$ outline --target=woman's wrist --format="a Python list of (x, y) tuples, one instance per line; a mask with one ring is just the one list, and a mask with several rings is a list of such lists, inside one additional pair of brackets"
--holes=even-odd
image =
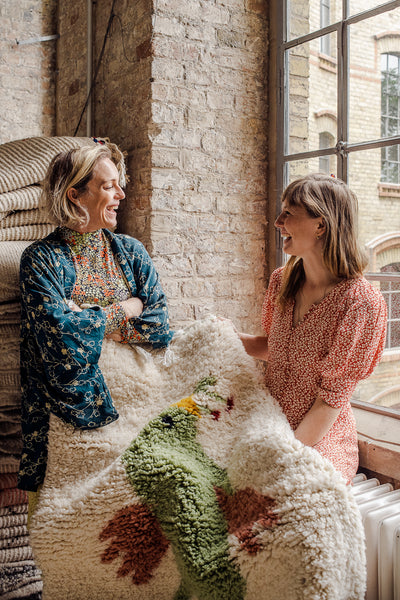
[(257, 336), (240, 332), (237, 333), (247, 353), (251, 356), (259, 360), (268, 361), (269, 357), (268, 346), (268, 338), (264, 336)]
[(144, 306), (141, 300), (137, 297), (132, 297), (127, 300), (121, 301), (120, 304), (124, 311), (128, 320), (135, 317), (139, 317), (143, 311)]

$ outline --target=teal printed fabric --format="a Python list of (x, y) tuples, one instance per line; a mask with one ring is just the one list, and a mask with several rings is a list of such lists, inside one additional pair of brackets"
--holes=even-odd
[[(47, 442), (50, 412), (76, 428), (91, 429), (102, 427), (116, 420), (118, 415), (98, 364), (105, 332), (106, 316), (101, 307), (93, 306), (78, 312), (72, 311), (67, 304), (75, 287), (76, 275), (70, 250), (57, 228), (53, 233), (29, 246), (22, 255), (20, 271), (21, 301), (21, 369), (23, 450), (21, 458), (18, 484), (20, 488), (35, 491), (44, 479), (47, 459)], [(173, 335), (170, 329), (166, 299), (161, 287), (158, 276), (150, 257), (142, 244), (134, 238), (104, 230), (116, 260), (119, 264), (133, 296), (138, 296), (144, 304), (144, 309), (140, 317), (131, 319), (132, 324), (143, 340), (156, 348), (167, 346)]]

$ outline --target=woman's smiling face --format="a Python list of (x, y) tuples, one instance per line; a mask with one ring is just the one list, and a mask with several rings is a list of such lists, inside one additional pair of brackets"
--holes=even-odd
[(275, 222), (275, 226), (279, 229), (282, 237), (284, 238), (283, 247), (284, 252), (290, 255), (302, 257), (320, 247), (321, 241), (318, 236), (322, 236), (324, 232), (323, 217), (311, 217), (303, 206), (289, 205), (285, 199), (282, 204), (282, 210)]
[(98, 161), (93, 170), (93, 176), (86, 186), (86, 190), (77, 197), (74, 194), (70, 199), (83, 209), (89, 220), (79, 230), (81, 233), (95, 231), (101, 228), (114, 229), (117, 224), (117, 211), (121, 200), (126, 196), (119, 184), (119, 173), (114, 163), (109, 158), (105, 158)]

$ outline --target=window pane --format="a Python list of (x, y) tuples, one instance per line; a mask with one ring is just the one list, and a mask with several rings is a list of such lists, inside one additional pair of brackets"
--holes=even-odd
[[(319, 51), (320, 40), (316, 39), (311, 42), (299, 45), (287, 51), (288, 69), (288, 90), (289, 94), (287, 118), (288, 127), (287, 138), (287, 152), (291, 154), (320, 148), (320, 133), (327, 133), (328, 147), (334, 147), (337, 140), (337, 63), (335, 58), (322, 56)], [(336, 45), (336, 34), (330, 35), (334, 40), (334, 48)]]
[(388, 104), (388, 109), (389, 117), (393, 117), (397, 119), (399, 118), (399, 98), (397, 90), (397, 85), (394, 89), (395, 93), (391, 92), (392, 93), (387, 94), (387, 104), (385, 101), (384, 106), (385, 109)]
[[(387, 264), (396, 262), (400, 262), (400, 188), (398, 175), (399, 171), (399, 162), (394, 163), (396, 168), (388, 171), (389, 175), (386, 181), (381, 181), (381, 158), (385, 153), (389, 156), (392, 150), (396, 152), (398, 158), (398, 146), (394, 147), (381, 148), (359, 152), (353, 152), (349, 154), (349, 186), (357, 194), (359, 207), (359, 235), (362, 243), (368, 247), (371, 259), (369, 269), (371, 271), (376, 271)], [(382, 250), (379, 258), (376, 254), (375, 241), (382, 238), (382, 243), (386, 250), (391, 246), (390, 254), (382, 254)], [(388, 159), (387, 164), (391, 164)]]
[(349, 0), (349, 16), (380, 6), (386, 2), (374, 0)]
[[(301, 177), (310, 173), (320, 172), (327, 172), (326, 170), (322, 171), (321, 166), (322, 164), (329, 165), (329, 174), (336, 176), (337, 170), (336, 154), (331, 156), (323, 157), (315, 157), (311, 159), (287, 162), (286, 167), (286, 176), (284, 180), (284, 186), (288, 185), (289, 183), (297, 178)], [(324, 162), (326, 158), (328, 162)], [(319, 162), (323, 160), (323, 163)]]
[[(400, 297), (400, 283), (392, 283), (371, 278), (371, 283), (381, 291), (385, 299), (388, 309), (388, 325), (386, 343), (386, 347), (382, 359), (375, 369), (372, 375), (367, 379), (359, 383), (352, 398), (378, 406), (386, 407), (400, 413), (400, 321), (396, 319), (396, 304), (398, 308)], [(391, 268), (391, 272), (400, 272)], [(395, 266), (400, 267), (400, 262)], [(385, 273), (384, 269), (380, 270)]]
[(400, 184), (400, 148), (397, 144), (396, 146), (384, 147), (381, 150), (381, 167), (380, 182), (387, 184)]
[(288, 9), (289, 21), (289, 39), (293, 39), (317, 30), (330, 24), (332, 24), (340, 20), (342, 16), (342, 0), (312, 0), (308, 2), (305, 0), (290, 0)]
[[(399, 68), (400, 58), (400, 8), (395, 9), (350, 26), (350, 67), (349, 90), (349, 142), (352, 143), (400, 134), (400, 73)], [(358, 2), (359, 6), (363, 3)]]

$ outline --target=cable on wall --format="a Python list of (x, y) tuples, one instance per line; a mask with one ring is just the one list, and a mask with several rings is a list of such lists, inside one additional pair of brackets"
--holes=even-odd
[[(126, 61), (132, 64), (138, 61), (135, 59), (130, 59), (126, 52), (124, 37), (124, 31), (121, 17), (114, 12), (116, 0), (113, 0), (107, 27), (102, 46), (95, 70), (87, 96), (85, 103), (81, 112), (79, 120), (74, 132), (73, 136), (76, 136), (87, 108), (94, 89), (106, 46), (107, 40), (110, 36), (112, 26), (114, 19), (117, 19), (120, 26), (123, 55)], [(158, 9), (158, 0), (155, 0), (151, 37), (150, 36), (149, 44), (150, 46), (154, 38), (157, 13)]]
[(121, 37), (123, 53), (125, 60), (130, 63), (134, 63), (138, 61), (135, 59), (129, 59), (126, 53), (125, 45), (124, 40), (124, 32), (121, 18), (120, 17), (120, 16), (115, 14), (114, 16), (117, 20), (119, 22), (121, 33)]
[(102, 60), (109, 35), (114, 17), (116, 17), (114, 12), (114, 8), (116, 0), (113, 0), (107, 27), (99, 57), (96, 66), (89, 91), (78, 122), (73, 135), (75, 137), (79, 129), (82, 119), (87, 108), (93, 91)]

